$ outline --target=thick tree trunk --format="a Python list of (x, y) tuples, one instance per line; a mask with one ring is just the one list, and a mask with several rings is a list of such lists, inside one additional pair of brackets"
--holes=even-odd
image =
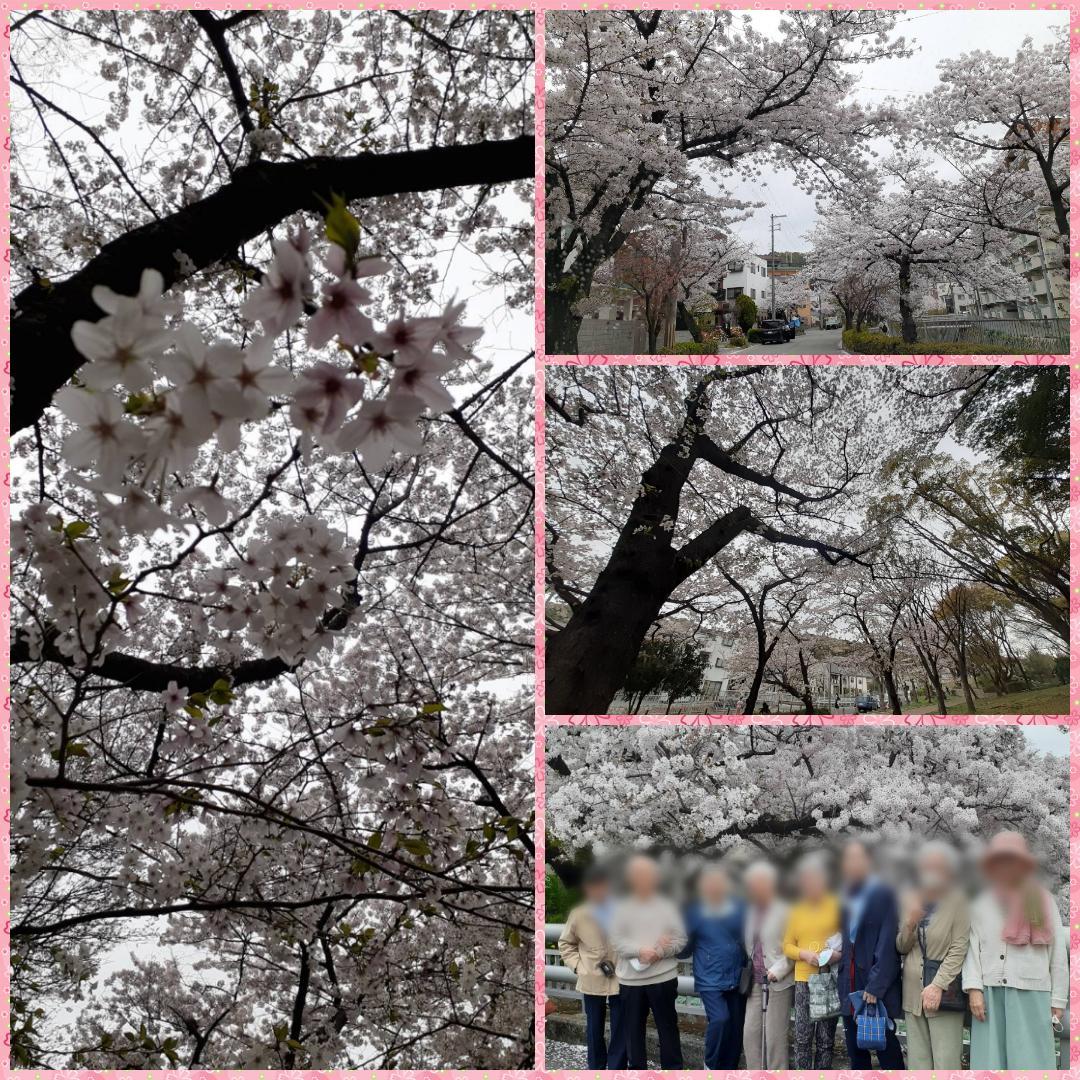
[(753, 715), (763, 679), (765, 663), (763, 659), (759, 659), (756, 669), (746, 696), (743, 712), (744, 715)]
[(578, 355), (578, 334), (582, 319), (572, 308), (578, 293), (575, 288), (547, 289), (545, 316), (545, 352), (550, 355)]
[(966, 657), (961, 650), (955, 657), (957, 664), (957, 672), (961, 685), (967, 713), (975, 713), (975, 705), (974, 696), (969, 678)]
[(882, 680), (889, 700), (891, 713), (895, 715), (899, 715), (903, 712), (893, 671), (891, 667), (883, 667), (882, 672)]
[(911, 269), (910, 262), (906, 257), (902, 257), (899, 264), (899, 304), (901, 319), (901, 335), (903, 341), (910, 344), (916, 341), (917, 330), (910, 298), (911, 284)]
[(703, 336), (699, 325), (695, 317), (686, 305), (684, 301), (680, 300), (677, 303), (678, 313), (681, 315), (694, 342), (700, 343)]
[(645, 545), (625, 545), (623, 551), (616, 551), (589, 594), (560, 632), (550, 639), (547, 648), (546, 692), (545, 709), (550, 714), (604, 714), (636, 659), (646, 635), (670, 592), (669, 568), (639, 549)]

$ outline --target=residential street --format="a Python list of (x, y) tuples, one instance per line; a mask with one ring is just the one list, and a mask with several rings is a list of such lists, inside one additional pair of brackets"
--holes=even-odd
[(796, 355), (803, 354), (810, 355), (835, 354), (843, 352), (841, 340), (842, 333), (840, 329), (825, 330), (817, 329), (808, 329), (805, 333), (796, 335), (794, 339), (783, 344), (755, 345), (749, 346), (746, 352), (753, 355)]

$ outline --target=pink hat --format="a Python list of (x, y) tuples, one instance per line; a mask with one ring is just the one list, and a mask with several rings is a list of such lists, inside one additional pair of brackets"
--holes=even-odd
[(1023, 835), (1015, 831), (1003, 830), (994, 835), (984, 851), (981, 862), (984, 868), (990, 863), (1009, 858), (1018, 859), (1027, 865), (1029, 869), (1034, 869), (1037, 864)]

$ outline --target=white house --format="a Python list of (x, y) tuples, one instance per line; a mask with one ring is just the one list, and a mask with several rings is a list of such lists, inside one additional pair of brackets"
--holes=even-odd
[(724, 300), (732, 302), (741, 294), (747, 295), (758, 304), (759, 308), (767, 307), (771, 294), (771, 287), (766, 256), (752, 254), (730, 261), (726, 265), (723, 281)]

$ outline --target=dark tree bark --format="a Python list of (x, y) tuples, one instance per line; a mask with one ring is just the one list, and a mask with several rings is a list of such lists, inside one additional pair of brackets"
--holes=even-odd
[(143, 268), (155, 268), (162, 274), (167, 288), (181, 279), (174, 251), (182, 250), (199, 270), (234, 254), (238, 247), (301, 209), (321, 213), (332, 192), (351, 200), (532, 178), (535, 144), (532, 135), (514, 139), (385, 154), (368, 153), (347, 157), (316, 157), (284, 163), (256, 162), (238, 170), (233, 180), (206, 198), (131, 231), (106, 244), (84, 268), (66, 280), (46, 286), (31, 284), (15, 298), (16, 313), (11, 323), (12, 431), (22, 430), (38, 420), (56, 393), (84, 362), (69, 338), (72, 324), (79, 319), (96, 320), (103, 315), (91, 298), (91, 288), (102, 283), (123, 294), (135, 294)]
[(901, 332), (902, 340), (907, 343), (915, 343), (917, 334), (917, 329), (910, 297), (911, 285), (911, 259), (906, 255), (901, 255), (898, 262), (899, 272), (899, 287), (898, 296), (901, 319)]
[[(193, 693), (209, 691), (219, 679), (227, 679), (233, 687), (271, 680), (292, 669), (281, 659), (260, 659), (243, 661), (233, 665), (188, 666), (156, 662), (114, 651), (95, 662), (90, 669), (92, 675), (136, 691), (164, 692), (171, 681)], [(17, 631), (11, 646), (10, 664), (31, 664), (47, 661), (71, 668), (75, 667), (73, 660), (57, 649), (53, 635), (47, 633), (39, 661), (32, 658), (25, 632)]]

